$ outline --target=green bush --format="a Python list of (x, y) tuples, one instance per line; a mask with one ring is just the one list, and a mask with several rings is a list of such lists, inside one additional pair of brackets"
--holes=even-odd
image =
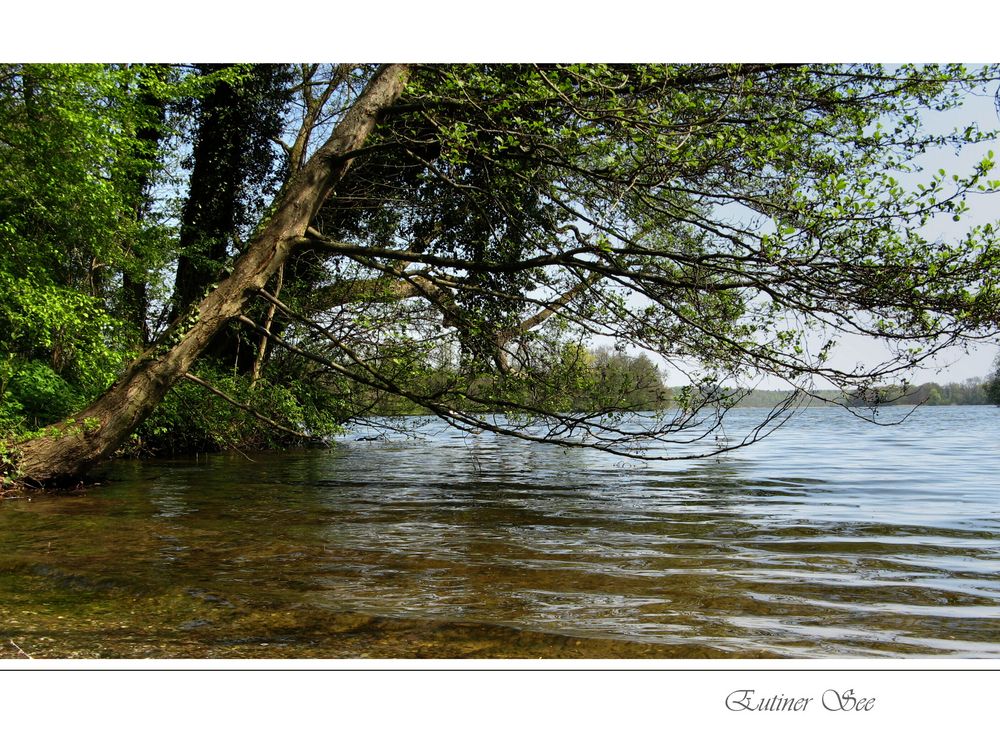
[[(246, 411), (227, 402), (195, 382), (183, 381), (174, 388), (135, 434), (124, 450), (133, 454), (156, 455), (175, 455), (236, 449), (246, 451), (264, 450), (289, 446), (303, 441), (262, 421)], [(293, 430), (321, 438), (338, 430), (336, 417), (331, 412), (331, 404), (324, 402), (323, 394), (300, 383), (280, 384), (261, 379), (253, 386), (249, 375), (233, 374), (202, 367), (198, 376), (235, 400), (276, 422)]]
[(83, 406), (81, 394), (47, 364), (36, 360), (14, 364), (7, 363), (9, 374), (0, 404), (0, 420), (13, 424), (20, 420), (26, 429), (33, 429), (58, 421)]

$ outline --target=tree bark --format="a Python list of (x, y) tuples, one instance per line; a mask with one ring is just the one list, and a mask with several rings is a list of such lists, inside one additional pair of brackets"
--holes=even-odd
[(241, 314), (246, 302), (262, 289), (300, 239), (335, 184), (344, 176), (351, 162), (343, 156), (361, 147), (375, 126), (382, 111), (400, 97), (410, 71), (403, 65), (382, 65), (323, 146), (309, 160), (304, 167), (293, 176), (275, 202), (270, 218), (261, 228), (236, 263), (231, 275), (219, 283), (192, 311), (179, 317), (157, 342), (134, 362), (109, 390), (81, 412), (17, 446), (16, 478), (27, 484), (45, 485), (78, 481), (91, 468), (114, 453), (186, 373), (225, 324)]

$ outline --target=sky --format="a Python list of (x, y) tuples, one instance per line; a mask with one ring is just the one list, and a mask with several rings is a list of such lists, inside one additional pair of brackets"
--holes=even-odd
[(502, 3), (470, 3), (453, 0), (384, 0), (376, 5), (331, 3), (326, 0), (302, 0), (287, 7), (248, 4), (237, 0), (174, 0), (168, 5), (138, 4), (131, 0), (92, 0), (86, 3), (38, 0), (7, 4), (0, 34), (0, 48), (6, 61), (236, 61), (281, 61), (407, 59), (429, 62), (484, 61), (718, 61), (929, 62), (990, 60), (996, 58), (997, 5), (977, 5), (975, 15), (937, 5), (918, 13), (912, 1), (886, 0), (876, 3), (804, 3), (799, 0), (716, 0), (712, 4), (615, 0), (578, 0), (573, 3), (532, 0), (506, 0)]

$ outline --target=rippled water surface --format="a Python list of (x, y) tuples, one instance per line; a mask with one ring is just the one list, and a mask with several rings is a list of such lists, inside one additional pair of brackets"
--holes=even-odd
[[(944, 656), (1000, 657), (1000, 408), (942, 407), (920, 409), (903, 425), (878, 428), (837, 409), (808, 409), (764, 442), (717, 458), (677, 463), (639, 463), (591, 451), (572, 451), (484, 434), (471, 436), (432, 424), (417, 427), (418, 438), (362, 441), (346, 436), (330, 450), (117, 464), (104, 484), (73, 495), (4, 502), (0, 513), (0, 656), (487, 657)], [(747, 408), (735, 416), (749, 426), (763, 414)]]

